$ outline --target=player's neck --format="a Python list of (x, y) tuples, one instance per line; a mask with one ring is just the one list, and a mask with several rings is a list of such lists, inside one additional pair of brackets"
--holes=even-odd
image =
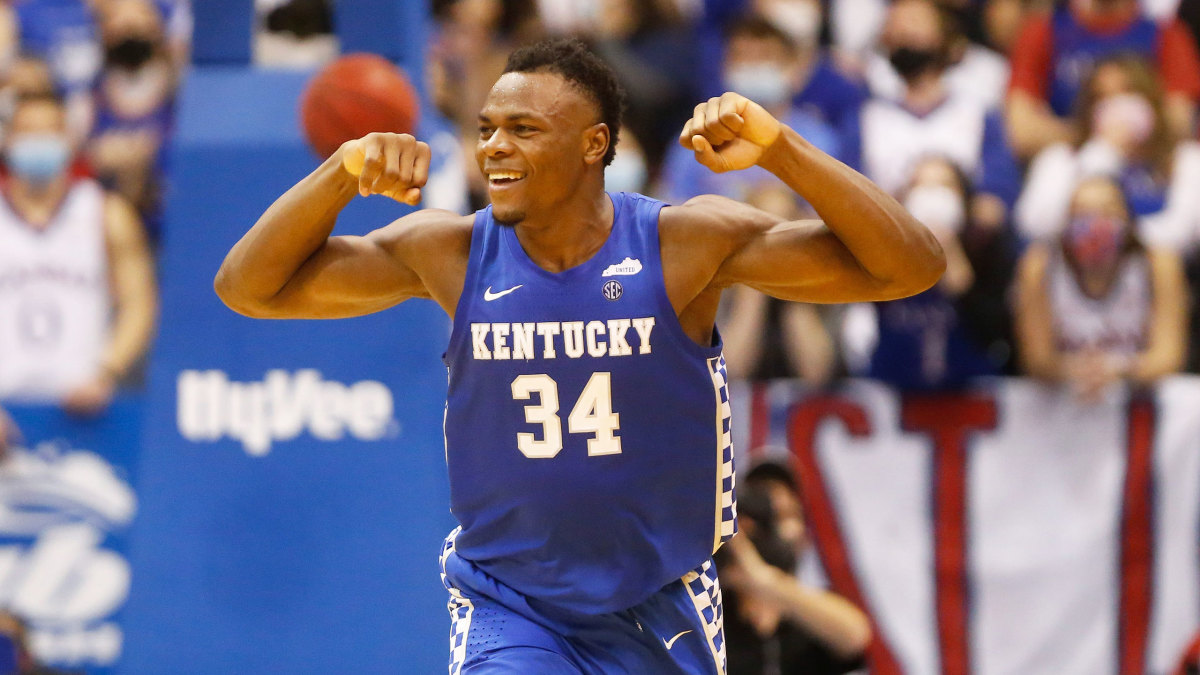
[(532, 214), (515, 226), (515, 234), (522, 247), (533, 262), (549, 272), (558, 273), (586, 262), (603, 246), (611, 232), (614, 219), (614, 206), (604, 190), (578, 190), (568, 201), (544, 215)]

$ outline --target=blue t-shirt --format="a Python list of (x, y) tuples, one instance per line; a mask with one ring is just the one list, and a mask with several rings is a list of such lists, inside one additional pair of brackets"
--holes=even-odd
[(452, 512), (463, 528), (455, 541), (457, 554), (522, 594), (557, 607), (590, 614), (613, 612), (636, 605), (704, 562), (735, 530), (730, 410), (720, 339), (714, 331), (712, 346), (700, 346), (685, 334), (667, 297), (659, 254), (658, 215), (663, 203), (632, 193), (611, 193), (615, 218), (608, 240), (590, 260), (558, 274), (545, 271), (526, 255), (513, 228), (495, 223), (490, 207), (476, 213), (467, 274), (445, 359), (450, 373), (445, 428)]
[(879, 334), (879, 340), (870, 362), (868, 376), (905, 390), (953, 389), (961, 387), (972, 377), (999, 374), (1000, 369), (966, 333), (952, 300), (935, 287), (915, 296), (893, 301), (876, 303)]
[(1147, 17), (1139, 17), (1122, 30), (1110, 33), (1098, 33), (1081, 24), (1065, 4), (1055, 11), (1051, 20), (1052, 60), (1053, 66), (1047, 99), (1056, 116), (1067, 116), (1073, 111), (1077, 95), (1097, 60), (1112, 54), (1130, 52), (1155, 62), (1159, 38), (1159, 27)]
[(59, 87), (68, 95), (90, 90), (103, 64), (103, 54), (91, 12), (85, 0), (18, 0), (12, 4), (18, 21), (22, 49), (46, 60), (49, 64)]

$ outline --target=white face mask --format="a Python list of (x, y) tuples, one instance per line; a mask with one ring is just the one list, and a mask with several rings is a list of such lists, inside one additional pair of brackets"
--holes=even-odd
[(956, 233), (962, 230), (965, 220), (964, 204), (961, 195), (951, 188), (943, 185), (917, 185), (910, 190), (904, 202), (905, 209), (916, 219), (927, 226)]
[(1124, 127), (1138, 143), (1145, 142), (1154, 131), (1155, 113), (1152, 104), (1143, 96), (1132, 93), (1121, 93), (1104, 98), (1095, 105), (1093, 113), (1093, 129), (1102, 129), (1114, 126)]
[(760, 63), (737, 65), (726, 70), (725, 81), (727, 90), (736, 92), (765, 107), (771, 107), (788, 101), (793, 93), (787, 78), (776, 64)]
[(617, 153), (612, 162), (605, 170), (605, 188), (610, 191), (617, 192), (639, 192), (643, 190), (647, 175), (646, 163), (640, 153), (628, 150)]
[(765, 18), (786, 34), (800, 47), (807, 47), (816, 43), (820, 32), (822, 17), (820, 6), (811, 0), (774, 0), (763, 8)]

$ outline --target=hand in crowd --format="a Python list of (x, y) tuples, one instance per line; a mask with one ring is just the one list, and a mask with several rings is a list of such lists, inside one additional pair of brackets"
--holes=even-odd
[(1078, 353), (1064, 355), (1064, 367), (1069, 385), (1080, 400), (1088, 403), (1098, 401), (1106, 389), (1123, 378), (1125, 369), (1121, 364), (1123, 359), (1099, 349), (1089, 349)]
[(106, 410), (116, 393), (116, 382), (110, 374), (104, 372), (99, 374), (68, 392), (62, 402), (64, 409), (70, 414), (87, 417), (98, 415)]

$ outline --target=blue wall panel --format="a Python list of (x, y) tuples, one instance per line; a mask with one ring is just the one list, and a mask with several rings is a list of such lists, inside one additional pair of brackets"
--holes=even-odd
[[(189, 77), (172, 165), (174, 176), (162, 257), (163, 317), (150, 377), (145, 449), (139, 469), (141, 509), (128, 547), (135, 577), (126, 615), (127, 644), (124, 673), (297, 672), (439, 672), (446, 666), (448, 621), (437, 565), (441, 539), (451, 527), (441, 431), (446, 375), (440, 359), (450, 327), (442, 311), (428, 301), (412, 301), (374, 316), (340, 321), (260, 321), (237, 316), (212, 294), (212, 278), (226, 252), (274, 198), (316, 166), (316, 159), (300, 140), (294, 106), (305, 76), (198, 69)], [(356, 200), (338, 223), (338, 233), (364, 233), (406, 213), (405, 207), (380, 197)], [(373, 420), (371, 406), (383, 406), (390, 397), (395, 411)]]

